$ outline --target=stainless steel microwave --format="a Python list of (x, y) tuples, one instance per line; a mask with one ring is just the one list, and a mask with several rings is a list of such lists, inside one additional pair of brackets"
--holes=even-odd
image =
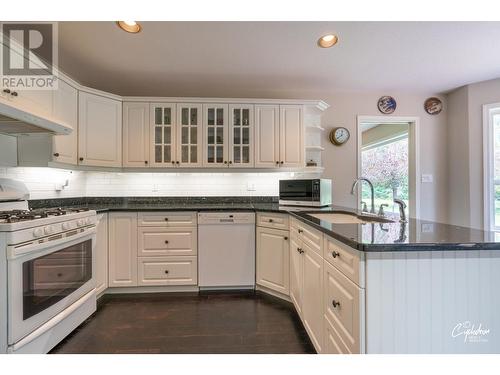
[(315, 207), (321, 207), (331, 205), (332, 199), (332, 182), (328, 179), (296, 179), (292, 180), (280, 180), (279, 193), (279, 204), (282, 205), (308, 206)]

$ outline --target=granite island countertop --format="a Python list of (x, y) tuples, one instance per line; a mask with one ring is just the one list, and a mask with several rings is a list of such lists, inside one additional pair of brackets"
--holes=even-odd
[(463, 250), (500, 250), (500, 242), (495, 242), (495, 233), (476, 229), (457, 226), (425, 220), (411, 218), (405, 223), (400, 223), (398, 215), (387, 214), (387, 218), (390, 222), (349, 223), (335, 224), (310, 216), (309, 213), (341, 212), (356, 215), (365, 215), (358, 210), (337, 206), (321, 208), (309, 208), (286, 206), (280, 206), (274, 197), (222, 197), (162, 198), (158, 197), (146, 198), (121, 198), (76, 198), (30, 201), (30, 207), (52, 207), (56, 206), (73, 207), (86, 207), (99, 213), (119, 211), (242, 211), (271, 212), (288, 214), (320, 231), (349, 246), (363, 252), (432, 251)]

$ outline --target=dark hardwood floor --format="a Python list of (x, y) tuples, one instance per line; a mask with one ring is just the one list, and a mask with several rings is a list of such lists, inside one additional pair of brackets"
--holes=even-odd
[(95, 314), (88, 319), (62, 342), (51, 351), (51, 353), (178, 353), (263, 353), (316, 353), (292, 305), (279, 299), (257, 292), (177, 294), (172, 293), (131, 295), (112, 295), (104, 296)]

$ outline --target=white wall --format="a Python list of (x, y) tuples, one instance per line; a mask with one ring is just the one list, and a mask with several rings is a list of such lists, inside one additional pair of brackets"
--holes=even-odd
[[(447, 121), (446, 98), (440, 97), (444, 104), (444, 109), (439, 115), (433, 116), (427, 114), (424, 109), (424, 100), (436, 94), (424, 94), (394, 93), (389, 90), (388, 92), (368, 93), (361, 93), (351, 92), (326, 95), (315, 95), (332, 105), (324, 114), (322, 123), (327, 130), (323, 136), (324, 156), (323, 162), (325, 169), (324, 177), (332, 179), (334, 188), (333, 203), (343, 206), (355, 207), (357, 203), (355, 197), (350, 194), (351, 185), (357, 174), (357, 115), (376, 116), (381, 115), (377, 108), (377, 101), (381, 95), (391, 94), (397, 100), (397, 108), (393, 116), (399, 116), (420, 117), (420, 169), (422, 174), (433, 174), (434, 183), (421, 184), (421, 201), (420, 214), (421, 218), (443, 222), (447, 222), (447, 164), (446, 141), (446, 125)], [(342, 146), (334, 146), (328, 140), (328, 131), (337, 126), (343, 126), (349, 129), (351, 136), (350, 141)]]
[(449, 189), (450, 193), (448, 205), (450, 209), (450, 223), (463, 224), (476, 228), (483, 228), (483, 142), (482, 105), (500, 102), (500, 79), (475, 83), (458, 89), (449, 94), (449, 114), (448, 133), (450, 137), (450, 151), (449, 155), (450, 169)]

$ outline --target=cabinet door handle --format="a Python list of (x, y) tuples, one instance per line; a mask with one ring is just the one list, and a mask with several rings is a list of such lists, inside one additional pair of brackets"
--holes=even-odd
[(170, 272), (167, 270), (165, 270), (164, 273), (167, 274)]
[(83, 161), (84, 159), (85, 158), (81, 157), (80, 156), (79, 161)]
[(332, 257), (335, 258), (341, 255), (340, 254), (340, 253), (335, 251), (332, 252)]
[(340, 307), (340, 302), (333, 300), (332, 301), (332, 305), (334, 308), (339, 307)]
[(167, 240), (165, 240), (165, 244), (168, 244), (170, 242)]
[(54, 157), (58, 157), (61, 155), (58, 153), (54, 153), (53, 155)]
[(298, 228), (298, 232), (299, 234), (303, 233), (303, 230), (299, 229)]
[(297, 248), (297, 250), (300, 254), (304, 253), (304, 250), (300, 249), (302, 248)]

